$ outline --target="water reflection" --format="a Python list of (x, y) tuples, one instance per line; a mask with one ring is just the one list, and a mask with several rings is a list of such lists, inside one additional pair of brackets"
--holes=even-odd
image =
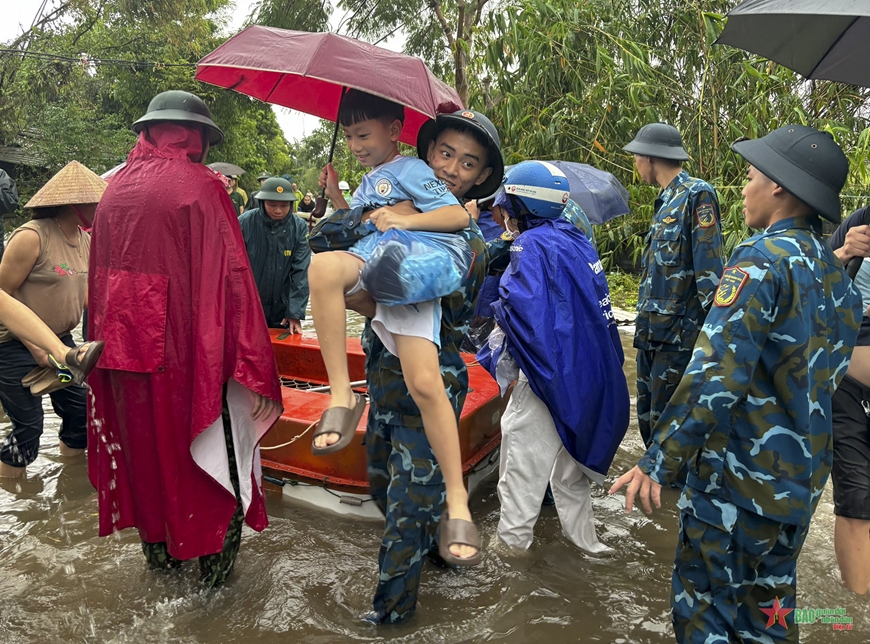
[[(406, 625), (373, 628), (360, 622), (376, 581), (376, 559), (380, 535), (378, 523), (349, 520), (290, 505), (277, 493), (267, 498), (271, 525), (262, 535), (246, 531), (235, 572), (227, 586), (215, 592), (204, 592), (197, 587), (195, 561), (177, 573), (159, 574), (147, 571), (135, 532), (128, 530), (113, 538), (97, 538), (97, 500), (87, 478), (84, 458), (65, 460), (58, 455), (57, 421), (48, 408), (41, 452), (24, 481), (0, 483), (0, 631), (4, 644), (70, 642), (223, 643), (444, 642), (664, 642), (673, 641), (668, 612), (670, 574), (676, 536), (675, 493), (666, 490), (663, 509), (650, 518), (637, 511), (630, 516), (623, 515), (621, 498), (608, 498), (600, 488), (594, 496), (599, 538), (616, 551), (596, 558), (578, 551), (563, 537), (554, 508), (545, 508), (536, 527), (536, 541), (529, 553), (515, 556), (492, 544), (478, 568), (460, 573), (426, 567), (418, 612)], [(833, 634), (830, 625), (817, 624), (803, 627), (801, 641), (812, 643), (868, 641), (870, 604), (841, 588), (834, 555), (832, 501), (830, 486), (823, 497), (799, 564), (799, 607), (845, 608), (854, 620), (854, 631)], [(488, 480), (473, 499), (472, 506), (486, 540), (494, 536), (499, 513), (494, 479)], [(632, 466), (642, 452), (634, 420), (611, 473), (618, 474)], [(627, 374), (633, 387), (633, 352), (626, 334)]]

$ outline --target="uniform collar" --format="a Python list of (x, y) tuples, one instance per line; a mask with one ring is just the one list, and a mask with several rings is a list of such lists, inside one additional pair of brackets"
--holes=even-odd
[(765, 229), (765, 233), (769, 233), (781, 231), (794, 228), (811, 229), (821, 234), (822, 230), (822, 220), (816, 215), (805, 215), (784, 219), (776, 222)]
[(681, 185), (690, 180), (690, 177), (685, 170), (681, 170), (670, 183), (666, 188), (662, 190), (657, 199), (657, 202), (662, 203), (670, 201), (674, 193)]
[(292, 216), (296, 216), (291, 210), (285, 218), (280, 220), (274, 220), (267, 215), (265, 211), (265, 206), (261, 204), (259, 211), (260, 216), (262, 220), (265, 224), (273, 229), (284, 226), (288, 219)]

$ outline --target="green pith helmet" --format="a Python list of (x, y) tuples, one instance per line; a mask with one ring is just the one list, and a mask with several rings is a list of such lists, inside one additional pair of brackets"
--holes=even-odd
[(297, 201), (297, 197), (293, 192), (289, 182), (279, 177), (272, 177), (265, 180), (256, 195), (257, 200), (261, 202), (268, 201), (279, 201), (290, 202)]
[(189, 92), (178, 90), (169, 90), (161, 93), (154, 97), (149, 104), (146, 114), (135, 122), (132, 126), (133, 132), (140, 133), (150, 122), (175, 122), (206, 125), (209, 129), (209, 146), (219, 145), (224, 140), (224, 134), (212, 120), (209, 108), (201, 98)]
[(675, 127), (664, 123), (651, 123), (641, 128), (633, 140), (622, 148), (624, 151), (642, 156), (646, 156), (679, 161), (687, 161), (689, 157), (684, 148), (681, 135)]
[(260, 181), (262, 181), (272, 177), (273, 176), (269, 173), (264, 171), (265, 172), (260, 173), (260, 175), (256, 178)]

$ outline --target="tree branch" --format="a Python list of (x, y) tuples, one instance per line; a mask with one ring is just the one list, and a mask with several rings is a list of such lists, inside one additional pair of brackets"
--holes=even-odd
[(435, 14), (444, 32), (450, 47), (453, 51), (455, 49), (456, 45), (454, 37), (449, 25), (442, 11), (440, 0), (429, 0), (429, 6)]

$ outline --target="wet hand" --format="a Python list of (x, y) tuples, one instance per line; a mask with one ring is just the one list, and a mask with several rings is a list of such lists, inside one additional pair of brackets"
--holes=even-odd
[(318, 182), (319, 187), (324, 190), (326, 198), (333, 200), (342, 194), (338, 186), (338, 176), (332, 164), (333, 163), (328, 163), (323, 169), (320, 175)]
[(852, 227), (846, 234), (842, 249), (841, 249), (846, 258), (859, 257), (866, 257), (870, 256), (870, 226), (866, 225)]
[(390, 229), (407, 229), (408, 226), (407, 215), (399, 214), (387, 207), (383, 207), (371, 212), (369, 216), (369, 220), (374, 223), (379, 231), (384, 232)]
[(281, 323), (281, 326), (286, 328), (290, 334), (302, 334), (302, 328), (301, 321), (296, 319), (284, 318)]
[(254, 420), (265, 420), (276, 411), (283, 411), (283, 405), (269, 398), (255, 394), (255, 399), (254, 406), (251, 412), (251, 418)]
[(611, 495), (627, 484), (626, 495), (626, 514), (631, 513), (636, 498), (640, 501), (645, 513), (650, 514), (652, 511), (651, 500), (657, 509), (661, 507), (661, 492), (662, 486), (654, 481), (638, 467), (636, 466), (621, 476), (613, 485), (608, 492)]
[(465, 209), (476, 223), (479, 219), (480, 213), (480, 209), (477, 204), (477, 200), (470, 200), (465, 205)]

